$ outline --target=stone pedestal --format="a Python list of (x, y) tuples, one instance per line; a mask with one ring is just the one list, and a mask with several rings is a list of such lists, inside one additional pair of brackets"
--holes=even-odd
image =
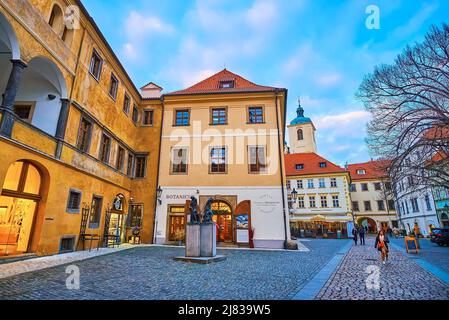
[(186, 257), (200, 257), (200, 225), (198, 224), (187, 224), (186, 229)]
[(202, 223), (200, 226), (200, 253), (201, 257), (215, 257), (216, 255), (216, 228), (214, 223)]

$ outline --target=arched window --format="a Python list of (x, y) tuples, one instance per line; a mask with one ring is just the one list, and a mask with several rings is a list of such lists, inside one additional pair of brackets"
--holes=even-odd
[(62, 10), (60, 6), (56, 4), (54, 4), (51, 12), (49, 20), (49, 24), (58, 35), (61, 35), (63, 31), (64, 25), (63, 11)]
[(303, 130), (301, 129), (300, 128), (297, 132), (297, 140), (302, 140), (304, 139), (303, 134)]

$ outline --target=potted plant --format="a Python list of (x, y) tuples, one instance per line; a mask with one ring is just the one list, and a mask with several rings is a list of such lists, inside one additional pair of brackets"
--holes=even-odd
[(179, 230), (176, 230), (175, 235), (175, 241), (179, 242), (178, 243), (178, 246), (182, 246), (183, 242), (185, 238), (185, 231), (181, 229), (177, 229)]

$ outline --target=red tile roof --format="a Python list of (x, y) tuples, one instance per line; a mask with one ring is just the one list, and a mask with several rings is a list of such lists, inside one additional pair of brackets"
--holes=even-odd
[[(289, 176), (308, 175), (313, 174), (336, 173), (346, 172), (345, 169), (338, 166), (315, 153), (302, 153), (300, 154), (286, 154), (284, 158), (285, 159), (286, 175)], [(300, 170), (296, 170), (296, 165), (300, 164), (304, 164), (304, 168)], [(320, 166), (322, 162), (326, 162), (326, 167), (322, 168)]]
[[(231, 93), (246, 92), (265, 92), (263, 91), (271, 92), (277, 90), (284, 90), (284, 89), (266, 86), (258, 85), (236, 74), (231, 72), (225, 69), (200, 82), (186, 89), (172, 92), (165, 95), (185, 95), (196, 94), (219, 93), (226, 93), (233, 92)], [(224, 81), (234, 81), (234, 88), (220, 88), (220, 82)]]
[(436, 126), (428, 130), (424, 133), (424, 137), (427, 139), (432, 140), (437, 139), (445, 139), (449, 138), (449, 128), (444, 126)]
[[(374, 160), (369, 162), (354, 164), (349, 164), (348, 167), (352, 180), (356, 180), (377, 179), (384, 178), (388, 177), (387, 168), (391, 162), (384, 160)], [(365, 174), (358, 174), (357, 171), (360, 170), (365, 170)]]

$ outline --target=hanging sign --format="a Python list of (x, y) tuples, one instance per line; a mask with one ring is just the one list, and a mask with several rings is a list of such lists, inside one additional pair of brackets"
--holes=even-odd
[(236, 216), (236, 242), (239, 243), (248, 244), (249, 242), (249, 218), (248, 214), (242, 214)]

